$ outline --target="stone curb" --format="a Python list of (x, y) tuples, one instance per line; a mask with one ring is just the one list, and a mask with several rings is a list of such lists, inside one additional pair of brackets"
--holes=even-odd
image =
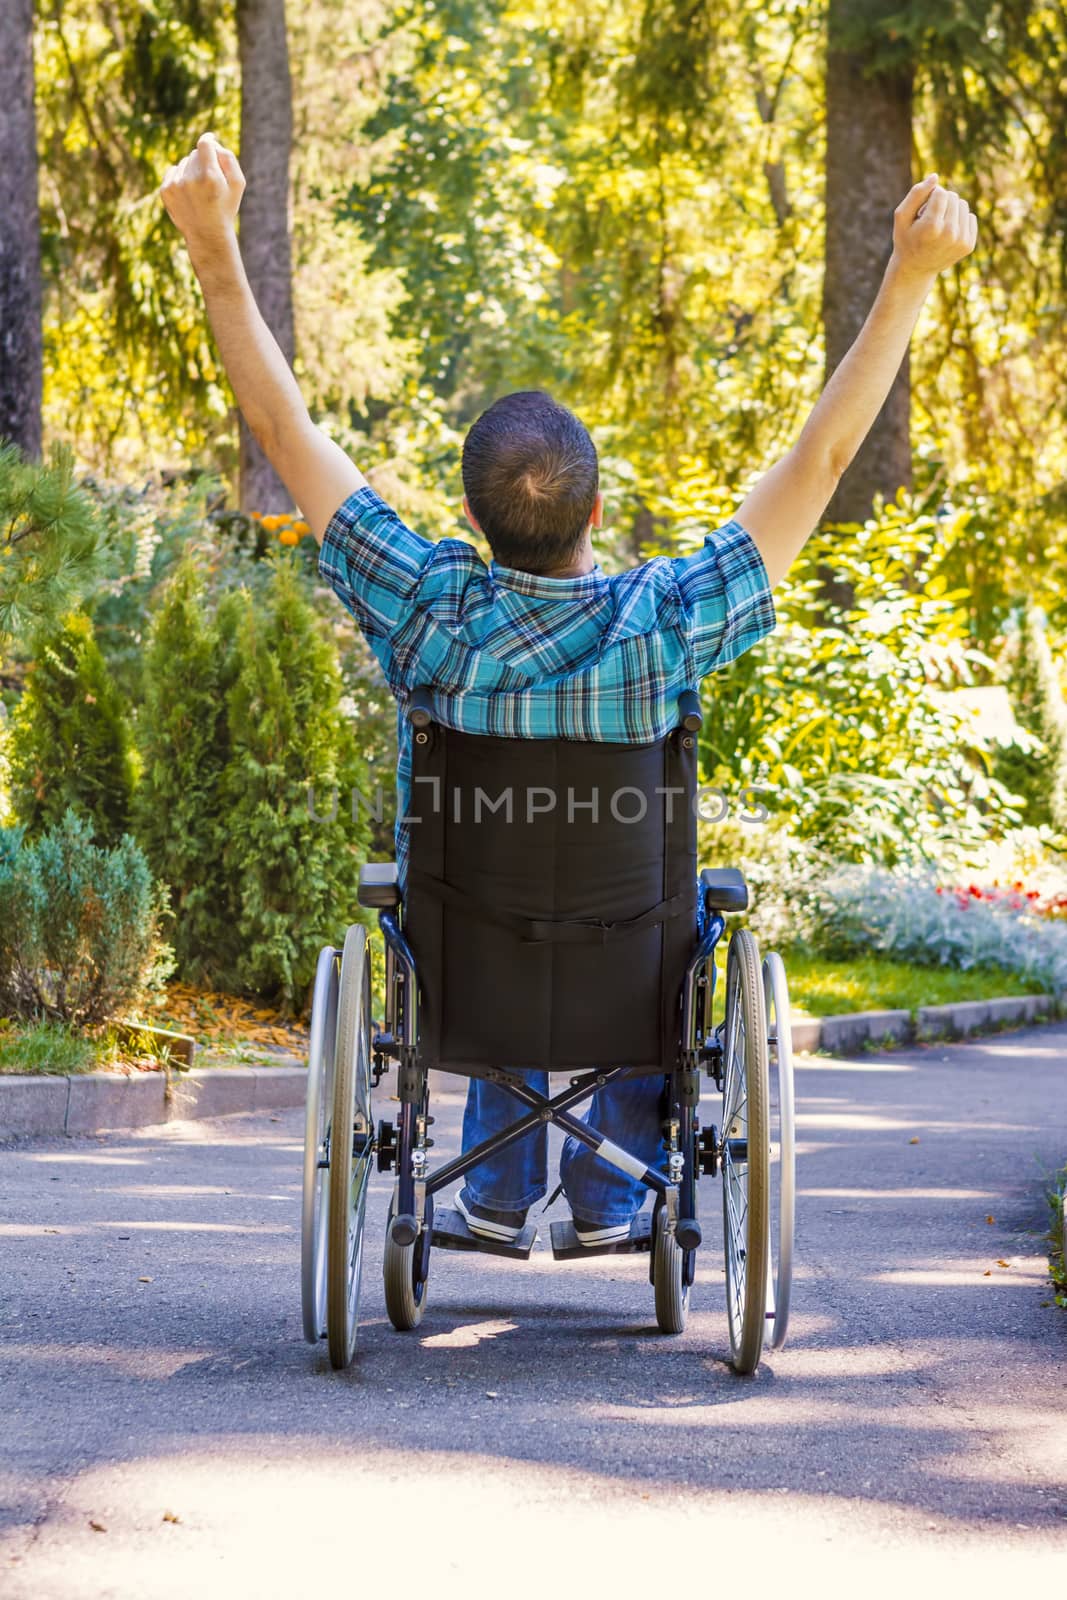
[(798, 1019), (792, 1023), (793, 1052), (823, 1051), (843, 1055), (865, 1047), (893, 1043), (909, 1043), (941, 1038), (957, 1039), (1009, 1025), (1024, 1026), (1045, 1018), (1051, 1020), (1064, 1012), (1067, 995), (1038, 994), (945, 1004), (918, 1008), (914, 1018), (907, 1010), (888, 1010), (841, 1014), (820, 1019)]
[(101, 1072), (67, 1076), (0, 1076), (0, 1139), (89, 1134), (151, 1126), (184, 1119), (199, 1119), (304, 1105), (306, 1068), (290, 1063), (272, 1067), (200, 1068), (173, 1075), (169, 1097), (164, 1072), (125, 1075)]
[[(0, 1076), (0, 1140), (119, 1131), (186, 1119), (202, 1119), (304, 1105), (306, 1069), (292, 1061), (273, 1067), (197, 1068), (174, 1075), (168, 1098), (164, 1073), (133, 1074), (93, 1073), (69, 1076)], [(793, 1021), (792, 1041), (794, 1053), (821, 1051), (841, 1055), (888, 1043), (909, 1043), (938, 1038), (961, 1038), (1007, 1025), (1025, 1026), (1047, 1015), (1050, 1020), (1067, 1009), (1067, 994), (1053, 997), (1046, 994), (963, 1002), (919, 1008), (914, 1019), (906, 1010), (869, 1011)]]

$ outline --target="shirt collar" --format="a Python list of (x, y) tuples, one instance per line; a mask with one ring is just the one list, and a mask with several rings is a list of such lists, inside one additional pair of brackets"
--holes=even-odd
[(534, 597), (566, 600), (588, 598), (600, 592), (607, 579), (599, 563), (595, 564), (591, 572), (576, 577), (551, 577), (502, 566), (494, 560), (489, 563), (489, 573), (493, 582), (515, 592)]

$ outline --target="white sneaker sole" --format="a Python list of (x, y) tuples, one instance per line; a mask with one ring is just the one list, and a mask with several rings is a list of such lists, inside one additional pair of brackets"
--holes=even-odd
[(621, 1242), (629, 1238), (632, 1224), (628, 1223), (624, 1225), (607, 1225), (599, 1229), (579, 1231), (575, 1226), (575, 1234), (580, 1244), (584, 1246), (601, 1246), (607, 1244)]
[(456, 1208), (463, 1217), (471, 1234), (497, 1242), (513, 1243), (522, 1232), (522, 1228), (492, 1222), (485, 1219), (474, 1217), (457, 1194), (454, 1203)]

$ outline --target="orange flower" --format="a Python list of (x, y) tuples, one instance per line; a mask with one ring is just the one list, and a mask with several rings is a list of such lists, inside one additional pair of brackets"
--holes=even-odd
[(285, 528), (278, 534), (279, 542), (287, 546), (294, 546), (299, 543), (300, 535), (292, 528)]

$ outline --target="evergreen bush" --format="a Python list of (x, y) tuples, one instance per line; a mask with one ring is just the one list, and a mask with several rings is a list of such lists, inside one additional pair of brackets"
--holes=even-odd
[[(352, 820), (351, 798), (354, 788), (366, 793), (367, 781), (351, 727), (341, 710), (342, 683), (336, 653), (289, 563), (279, 560), (262, 603), (244, 592), (233, 638), (236, 672), (227, 700), (230, 755), (221, 783), (221, 803), (225, 821), (224, 874), (235, 908), (235, 927), (241, 944), (235, 974), (239, 985), (295, 1008), (304, 1000), (321, 946), (359, 916), (356, 897), (360, 864), (366, 853), (367, 825), (362, 815)], [(328, 817), (336, 796), (336, 815)]]
[(232, 628), (209, 612), (203, 577), (189, 557), (180, 564), (165, 587), (151, 624), (143, 663), (144, 695), (137, 722), (142, 771), (135, 804), (135, 831), (154, 871), (168, 886), (174, 915), (172, 940), (180, 972), (190, 982), (212, 976), (235, 963), (234, 910), (223, 874), (222, 853), (226, 830), (219, 793), (220, 779), (228, 758), (226, 695), (233, 657), (223, 641)]
[(22, 827), (0, 829), (0, 1007), (4, 1014), (27, 1020), (43, 1019), (77, 1028), (93, 1027), (131, 1007), (146, 989), (162, 980), (170, 964), (170, 951), (160, 940), (159, 925), (166, 908), (166, 894), (154, 883), (144, 854), (128, 834), (112, 849), (94, 843), (91, 825), (70, 807), (56, 826), (29, 842)]
[(1031, 825), (1067, 830), (1067, 710), (1041, 612), (1029, 607), (1007, 640), (998, 662), (1000, 680), (1006, 685), (1017, 722), (1031, 737), (1025, 748), (1017, 742), (1004, 747), (997, 756), (996, 775), (1006, 786), (1025, 800), (1025, 821)]
[(115, 845), (129, 826), (134, 780), (131, 733), (125, 704), (109, 673), (88, 615), (72, 614), (50, 638), (42, 638), (27, 677), (27, 685), (15, 713), (10, 748), (12, 801), (15, 813), (32, 837), (58, 823), (69, 807), (89, 819), (100, 842)]
[(175, 920), (172, 936), (182, 976), (224, 990), (255, 993), (297, 1010), (305, 1001), (320, 948), (359, 915), (356, 899), (359, 864), (366, 854), (368, 831), (364, 810), (352, 821), (351, 791), (367, 792), (367, 780), (351, 723), (342, 710), (343, 688), (334, 644), (304, 594), (304, 585), (288, 559), (278, 558), (264, 584), (224, 593), (213, 612), (209, 581), (188, 561), (175, 570), (153, 622), (145, 662), (145, 699), (138, 725), (144, 769), (137, 802), (137, 828), (154, 869), (171, 889)]

